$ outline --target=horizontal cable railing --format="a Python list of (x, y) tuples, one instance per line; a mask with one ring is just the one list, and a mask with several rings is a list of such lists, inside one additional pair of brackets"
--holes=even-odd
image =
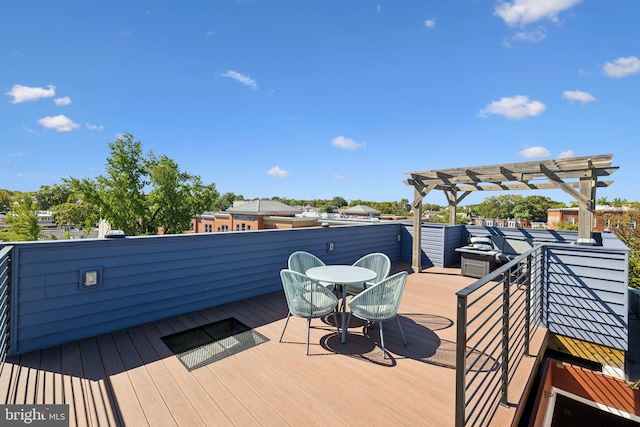
[(0, 249), (0, 372), (2, 372), (8, 351), (9, 343), (9, 330), (10, 300), (9, 296), (10, 286), (10, 259), (12, 248), (12, 246), (8, 246)]
[(524, 356), (529, 355), (531, 338), (540, 326), (542, 317), (543, 246), (536, 246), (503, 266), (457, 293), (456, 409), (456, 426), (484, 426), (488, 424), (500, 404), (508, 405), (509, 399), (509, 385)]

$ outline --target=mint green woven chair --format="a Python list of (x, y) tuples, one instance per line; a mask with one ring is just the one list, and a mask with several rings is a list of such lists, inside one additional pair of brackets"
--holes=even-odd
[(320, 318), (332, 313), (336, 327), (339, 334), (338, 322), (335, 310), (338, 303), (338, 299), (334, 293), (325, 286), (301, 273), (287, 269), (283, 269), (280, 273), (283, 286), (289, 310), (285, 324), (279, 340), (281, 343), (289, 320), (291, 315), (307, 319), (306, 355), (309, 355), (309, 345), (310, 327), (311, 319), (316, 318)]
[(376, 283), (388, 277), (391, 266), (391, 262), (387, 255), (383, 253), (371, 253), (358, 260), (352, 265), (366, 268), (376, 272), (377, 276), (371, 283), (364, 283), (361, 285), (350, 285), (346, 286), (346, 293), (353, 296), (362, 292), (366, 288), (374, 283)]
[[(325, 266), (324, 262), (314, 255), (308, 252), (302, 251), (296, 251), (289, 256), (288, 263), (288, 269), (294, 271), (305, 274), (307, 270), (313, 267)], [(328, 289), (333, 290), (335, 286), (334, 284), (322, 282)]]
[(383, 326), (384, 321), (396, 318), (402, 337), (404, 345), (407, 345), (404, 333), (397, 313), (408, 275), (407, 272), (400, 272), (379, 282), (368, 288), (352, 298), (348, 303), (350, 311), (347, 326), (352, 315), (366, 321), (365, 332), (371, 322), (378, 322), (380, 334), (380, 343), (384, 358), (386, 358), (386, 353), (384, 345)]

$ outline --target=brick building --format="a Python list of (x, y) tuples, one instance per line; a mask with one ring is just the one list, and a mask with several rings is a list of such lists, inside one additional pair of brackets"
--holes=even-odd
[[(636, 225), (635, 222), (628, 224), (621, 224), (615, 217), (622, 217), (623, 214), (631, 210), (631, 208), (627, 207), (596, 206), (594, 217), (594, 222), (592, 225), (592, 230), (600, 232), (609, 231), (615, 228), (625, 227), (635, 229)], [(558, 229), (558, 224), (563, 223), (578, 224), (578, 207), (573, 208), (563, 208), (549, 209), (548, 214), (547, 225), (549, 229)]]
[(305, 217), (295, 217), (302, 211), (291, 206), (273, 200), (253, 200), (232, 207), (223, 212), (206, 212), (191, 220), (190, 233), (197, 233), (239, 231), (310, 227), (319, 225), (315, 218)]

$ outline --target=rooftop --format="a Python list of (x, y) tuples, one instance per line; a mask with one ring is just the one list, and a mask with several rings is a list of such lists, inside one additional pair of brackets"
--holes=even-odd
[[(526, 397), (550, 334), (557, 335), (556, 345), (579, 345), (580, 339), (602, 353), (602, 360), (618, 370), (628, 343), (627, 286), (628, 249), (613, 235), (602, 236), (602, 247), (576, 245), (576, 232), (434, 224), (424, 224), (415, 231), (410, 223), (390, 222), (296, 229), (20, 243), (0, 246), (0, 296), (6, 316), (0, 316), (2, 353), (9, 353), (0, 375), (1, 404), (70, 404), (72, 425), (208, 425), (213, 419), (223, 425), (315, 425), (337, 416), (348, 424), (374, 424), (384, 417), (402, 425), (509, 425), (523, 414)], [(312, 320), (310, 357), (305, 355), (305, 320), (292, 318), (281, 344), (278, 340), (288, 312), (278, 273), (293, 250), (307, 250), (329, 264), (349, 264), (368, 252), (384, 252), (393, 262), (392, 272), (403, 270), (410, 272), (399, 313), (409, 346), (403, 346), (394, 322), (385, 323), (385, 345), (391, 357), (383, 360), (375, 327), (365, 336), (361, 323), (352, 318), (347, 344), (341, 344), (330, 318)], [(233, 317), (268, 339), (264, 343), (189, 371), (162, 341), (162, 337)], [(489, 234), (505, 242), (525, 239), (531, 247), (508, 263), (476, 275), (490, 265), (481, 256), (463, 259), (456, 249), (467, 244), (470, 236)], [(417, 230), (423, 236), (419, 254), (425, 267), (417, 271), (409, 263)], [(233, 339), (220, 345), (233, 350)], [(462, 275), (461, 259), (470, 277)]]

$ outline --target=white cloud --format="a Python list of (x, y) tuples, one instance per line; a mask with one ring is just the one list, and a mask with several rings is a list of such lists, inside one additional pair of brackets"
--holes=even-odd
[(102, 131), (104, 128), (104, 126), (100, 125), (94, 125), (89, 123), (85, 123), (86, 128), (90, 130)]
[(71, 104), (71, 100), (70, 97), (66, 96), (65, 97), (59, 98), (54, 99), (54, 103), (59, 106), (64, 106), (69, 105)]
[(514, 0), (513, 2), (501, 1), (496, 7), (494, 14), (499, 16), (504, 20), (506, 24), (511, 26), (524, 25), (546, 19), (556, 22), (558, 21), (558, 15), (562, 12), (578, 4), (582, 0)]
[(541, 114), (545, 111), (546, 107), (544, 104), (538, 101), (532, 101), (526, 96), (518, 95), (520, 96), (508, 97), (504, 97), (497, 101), (492, 102), (478, 112), (476, 116), (485, 118), (489, 114), (501, 115), (509, 119), (521, 119), (532, 116), (537, 116)]
[(333, 179), (340, 181), (344, 181), (346, 178), (344, 176), (337, 174), (333, 174)]
[(583, 103), (591, 102), (597, 100), (594, 96), (589, 93), (577, 90), (575, 91), (563, 91), (563, 98), (567, 99), (571, 101), (579, 101)]
[(280, 178), (286, 178), (290, 176), (291, 172), (282, 169), (278, 166), (274, 166), (269, 170), (265, 173), (268, 175), (276, 176)]
[(249, 77), (232, 70), (230, 70), (223, 73), (218, 74), (222, 77), (230, 78), (235, 80), (253, 89), (258, 89), (256, 81)]
[(13, 104), (21, 103), (27, 101), (32, 101), (37, 100), (41, 98), (52, 97), (55, 95), (55, 86), (49, 85), (47, 89), (40, 87), (29, 87), (17, 84), (14, 84), (9, 92), (6, 92), (6, 95), (13, 97), (13, 100), (9, 101)]
[(546, 148), (538, 146), (532, 146), (534, 147), (529, 147), (519, 152), (519, 155), (526, 158), (538, 158), (549, 157), (551, 154)]
[(366, 146), (366, 143), (359, 143), (353, 140), (354, 139), (347, 138), (343, 136), (336, 136), (331, 142), (332, 146), (339, 148), (353, 151)]
[(603, 69), (603, 73), (608, 76), (614, 78), (619, 78), (628, 76), (640, 72), (640, 59), (634, 56), (630, 56), (625, 58), (621, 57), (614, 61), (605, 63)]
[(38, 120), (39, 124), (48, 129), (54, 129), (59, 132), (67, 132), (80, 127), (80, 126), (67, 117), (63, 115), (56, 116), (48, 116)]
[(512, 38), (513, 40), (521, 42), (538, 43), (545, 39), (547, 35), (543, 28), (538, 30), (528, 31), (522, 31), (515, 34)]
[(576, 157), (576, 155), (573, 151), (569, 150), (568, 150), (560, 153), (557, 157), (559, 159), (563, 159)]
[(40, 134), (36, 131), (28, 127), (23, 125), (23, 130), (29, 133), (35, 134), (38, 135)]
[(424, 23), (426, 27), (431, 29), (435, 28), (437, 24), (436, 22), (436, 18), (431, 18), (426, 20), (425, 19)]
[(379, 14), (381, 11), (381, 7), (380, 5), (376, 5), (376, 10)]

